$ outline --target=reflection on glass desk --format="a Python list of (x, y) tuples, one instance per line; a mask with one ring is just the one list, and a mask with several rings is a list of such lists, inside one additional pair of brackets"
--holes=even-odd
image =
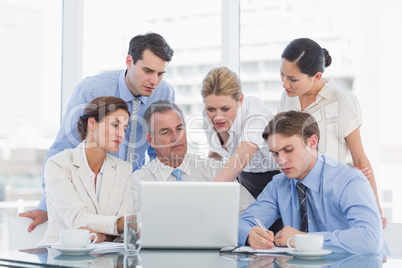
[(8, 251), (0, 252), (0, 266), (27, 267), (118, 267), (126, 268), (131, 267), (153, 268), (160, 267), (171, 268), (192, 267), (213, 268), (217, 267), (222, 268), (230, 267), (249, 268), (278, 267), (284, 268), (309, 267), (382, 267), (387, 268), (402, 267), (402, 257), (387, 257), (384, 263), (383, 258), (377, 255), (354, 255), (332, 254), (316, 259), (305, 259), (295, 258), (289, 255), (284, 254), (280, 256), (233, 254), (221, 254), (216, 250), (141, 250), (139, 255), (125, 255), (124, 253), (92, 254), (73, 256), (61, 254), (57, 250), (42, 248), (31, 249), (16, 251)]

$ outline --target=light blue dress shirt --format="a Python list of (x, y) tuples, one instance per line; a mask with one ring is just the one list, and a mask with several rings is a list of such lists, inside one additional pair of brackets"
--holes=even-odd
[[(79, 83), (74, 92), (68, 104), (61, 127), (53, 144), (50, 148), (46, 156), (45, 161), (50, 157), (68, 148), (75, 148), (81, 143), (81, 139), (77, 129), (77, 123), (86, 106), (92, 99), (102, 96), (112, 96), (119, 97), (125, 101), (128, 105), (131, 114), (132, 106), (131, 100), (136, 99), (128, 88), (125, 81), (125, 76), (126, 70), (119, 70), (102, 73), (98, 75), (86, 78)], [(156, 154), (153, 148), (149, 146), (145, 136), (146, 129), (143, 120), (143, 116), (147, 108), (154, 102), (160, 100), (167, 99), (174, 102), (175, 98), (175, 94), (173, 88), (166, 81), (162, 81), (150, 97), (140, 96), (141, 104), (138, 111), (138, 116), (136, 136), (136, 146), (135, 151), (136, 157), (134, 160), (133, 171), (138, 169), (145, 163), (145, 153), (148, 148), (148, 154), (151, 159), (156, 158)], [(125, 139), (119, 148), (118, 152), (112, 155), (121, 159), (126, 160), (129, 137), (131, 126), (130, 121), (127, 129)], [(37, 208), (47, 211), (44, 194)], [(43, 190), (46, 185), (42, 182)]]
[[(338, 253), (371, 254), (387, 253), (387, 247), (383, 241), (382, 224), (374, 193), (368, 181), (359, 170), (340, 163), (333, 159), (319, 154), (318, 160), (313, 168), (301, 182), (308, 187), (306, 194), (308, 198), (307, 208), (309, 233), (321, 234), (324, 238), (324, 248)], [(239, 226), (239, 245), (245, 245), (250, 230), (256, 225), (255, 218), (259, 218), (266, 226), (271, 226), (276, 219), (281, 217), (285, 226), (289, 226), (300, 229), (300, 221), (299, 203), (296, 188), (297, 179), (290, 180), (282, 173), (275, 176), (258, 197), (256, 201), (248, 207), (240, 217)]]

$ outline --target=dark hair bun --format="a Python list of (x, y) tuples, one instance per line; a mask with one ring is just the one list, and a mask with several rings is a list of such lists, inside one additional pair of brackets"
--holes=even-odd
[(332, 59), (327, 49), (323, 48), (324, 56), (325, 63), (324, 61), (325, 67), (329, 67), (331, 65), (332, 61)]

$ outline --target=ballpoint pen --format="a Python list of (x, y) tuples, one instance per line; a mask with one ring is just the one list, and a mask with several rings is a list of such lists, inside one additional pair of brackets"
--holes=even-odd
[[(258, 226), (264, 230), (264, 231), (268, 231), (268, 230), (262, 222), (257, 218), (255, 218), (255, 220)], [(279, 247), (278, 246), (275, 242), (276, 241), (272, 241), (275, 247)]]

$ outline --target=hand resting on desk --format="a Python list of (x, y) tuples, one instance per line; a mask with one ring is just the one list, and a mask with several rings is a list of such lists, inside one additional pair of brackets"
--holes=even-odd
[[(290, 226), (286, 226), (276, 234), (274, 240), (277, 245), (287, 245), (287, 242), (289, 238), (294, 237), (294, 235), (299, 234), (306, 234), (305, 232), (301, 232), (301, 231)], [(290, 241), (290, 244), (293, 248), (294, 246), (294, 245), (293, 241)]]
[[(84, 226), (83, 226), (78, 229), (85, 229), (90, 231), (90, 233), (94, 233), (97, 235), (97, 239), (96, 243), (100, 243), (106, 241), (113, 241), (116, 237), (116, 236), (99, 233), (88, 227)], [(117, 221), (117, 230), (119, 233), (123, 233), (124, 231), (124, 217), (120, 217)]]

